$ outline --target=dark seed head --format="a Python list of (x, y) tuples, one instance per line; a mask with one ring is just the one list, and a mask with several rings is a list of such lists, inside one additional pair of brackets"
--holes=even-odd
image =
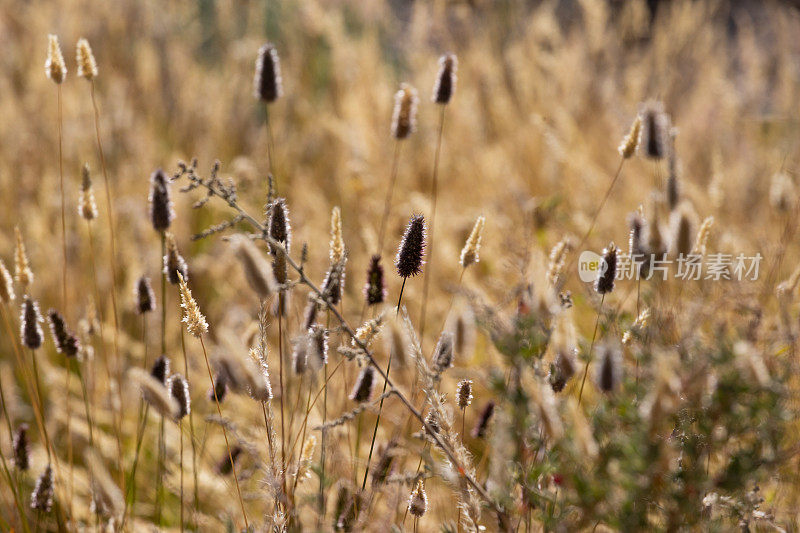
[(374, 380), (374, 368), (370, 365), (366, 365), (362, 369), (358, 376), (357, 380), (350, 395), (350, 399), (356, 402), (361, 403), (368, 401), (371, 397)]
[(174, 374), (169, 378), (171, 396), (175, 399), (179, 407), (177, 412), (176, 419), (179, 420), (189, 414), (191, 410), (191, 402), (188, 383), (186, 379), (180, 374)]
[(415, 276), (421, 273), (424, 263), (424, 257), (426, 241), (426, 229), (423, 215), (412, 215), (399, 246), (395, 262), (398, 274), (404, 278)]
[(168, 281), (173, 285), (179, 285), (181, 275), (185, 281), (188, 281), (189, 277), (188, 267), (184, 259), (179, 252), (174, 237), (171, 233), (166, 233), (166, 254), (163, 259), (164, 265), (164, 272), (167, 276)]
[(478, 420), (472, 432), (472, 436), (475, 438), (483, 438), (485, 435), (490, 421), (494, 412), (495, 407), (495, 403), (493, 400), (489, 400), (482, 411)]
[(386, 295), (386, 291), (384, 283), (384, 270), (380, 263), (381, 255), (373, 255), (367, 273), (367, 282), (364, 288), (364, 292), (366, 299), (367, 305), (376, 305), (384, 302)]
[(31, 496), (31, 509), (45, 513), (49, 513), (52, 509), (54, 489), (53, 484), (53, 470), (49, 463), (37, 480)]
[(613, 242), (603, 251), (603, 260), (605, 269), (595, 283), (595, 289), (597, 293), (604, 294), (609, 293), (613, 291), (617, 268), (617, 249)]
[(170, 372), (170, 359), (165, 355), (160, 355), (153, 364), (150, 374), (154, 378), (165, 387), (167, 386), (167, 382)]
[(281, 284), (287, 283), (288, 275), (288, 270), (286, 258), (284, 254), (290, 253), (291, 239), (291, 229), (288, 211), (285, 199), (281, 198), (277, 198), (270, 205), (268, 209), (269, 222), (268, 225), (268, 235), (283, 245), (283, 250), (276, 246), (269, 246), (273, 257), (273, 272), (277, 282)]
[(314, 324), (308, 331), (308, 356), (309, 364), (316, 370), (320, 369), (323, 365), (327, 364), (328, 342), (328, 333), (326, 329), (318, 324)]
[(452, 333), (448, 331), (443, 331), (436, 346), (433, 358), (433, 368), (438, 375), (442, 373), (453, 365), (454, 357), (454, 338)]
[(665, 113), (661, 102), (648, 102), (643, 107), (642, 112), (643, 130), (639, 148), (643, 153), (645, 157), (653, 159), (662, 159), (668, 156), (669, 150), (669, 138), (671, 126), (670, 116)]
[(434, 87), (432, 99), (434, 103), (445, 105), (449, 102), (454, 92), (456, 84), (457, 58), (455, 54), (449, 53), (440, 57), (439, 62), (440, 67)]
[(456, 395), (457, 402), (460, 409), (464, 409), (470, 405), (471, 405), (473, 398), (472, 388), (473, 382), (469, 379), (463, 379), (457, 384)]
[(230, 455), (225, 454), (218, 464), (217, 471), (220, 475), (225, 476), (229, 475), (233, 472), (233, 468), (244, 450), (240, 446), (236, 445), (230, 449)]
[(383, 484), (391, 473), (396, 453), (395, 449), (397, 445), (397, 441), (392, 438), (379, 452), (378, 460), (372, 470), (372, 482), (373, 486), (378, 486)]
[(275, 47), (270, 43), (266, 43), (259, 48), (258, 56), (256, 61), (254, 83), (254, 91), (255, 97), (269, 103), (273, 102), (282, 96), (282, 83), (279, 58)]
[(214, 387), (209, 392), (209, 401), (217, 401), (221, 403), (224, 399), (228, 390), (228, 380), (227, 373), (223, 372), (218, 372), (214, 378)]
[(54, 309), (48, 310), (48, 319), (52, 336), (58, 353), (62, 353), (68, 357), (73, 357), (77, 355), (80, 349), (80, 343), (78, 339), (67, 327), (63, 316)]
[(324, 280), (322, 289), (324, 297), (333, 305), (337, 305), (341, 300), (343, 292), (345, 280), (345, 269), (347, 256), (343, 255), (341, 260), (331, 265)]
[(175, 216), (170, 195), (170, 182), (168, 177), (161, 169), (157, 169), (151, 176), (151, 186), (149, 198), (151, 222), (155, 230), (161, 232), (165, 231), (170, 227), (171, 223)]
[(135, 294), (136, 300), (136, 309), (137, 313), (142, 314), (153, 311), (155, 308), (155, 298), (149, 277), (145, 276), (141, 276), (137, 281)]
[(17, 429), (14, 435), (13, 442), (14, 462), (18, 470), (23, 471), (27, 471), (30, 466), (29, 447), (27, 434), (28, 428), (27, 424), (21, 424)]
[(605, 393), (611, 393), (616, 389), (620, 380), (621, 368), (621, 356), (619, 352), (616, 348), (609, 346), (602, 346), (600, 349), (600, 366), (597, 378), (598, 387)]
[(21, 337), (24, 345), (29, 348), (35, 350), (42, 346), (43, 339), (43, 332), (41, 326), (42, 319), (39, 311), (38, 304), (26, 296), (22, 306), (21, 321)]

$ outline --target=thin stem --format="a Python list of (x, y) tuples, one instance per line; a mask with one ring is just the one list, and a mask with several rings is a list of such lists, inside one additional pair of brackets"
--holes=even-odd
[(429, 225), (428, 254), (426, 269), (423, 275), (423, 292), (419, 326), (420, 328), (420, 343), (424, 343), (424, 335), (426, 323), (427, 306), (429, 286), (433, 274), (432, 269), (434, 245), (435, 228), (438, 194), (438, 174), (440, 154), (444, 127), (445, 113), (446, 105), (441, 105), (439, 125), (436, 148), (435, 151), (431, 193), (432, 201), (432, 207)]
[(578, 406), (580, 406), (585, 383), (588, 372), (588, 368), (592, 358), (592, 352), (598, 329), (601, 313), (602, 315), (602, 308), (605, 296), (605, 293), (601, 297), (601, 302), (599, 307), (593, 334), (588, 353), (587, 360), (584, 370), (579, 396)]
[[(281, 423), (281, 467), (282, 487), (284, 495), (286, 495), (286, 454), (285, 445), (286, 439), (284, 413), (284, 400), (285, 392), (284, 385), (283, 358), (282, 329), (283, 307), (283, 293), (281, 292), (278, 297), (278, 319), (279, 371), (280, 399)], [(284, 255), (288, 258), (288, 254)]]
[(398, 172), (398, 166), (401, 144), (399, 140), (396, 140), (392, 163), (389, 187), (388, 187), (384, 204), (384, 208), (381, 220), (377, 254), (381, 256), (384, 243), (386, 228), (391, 209), (392, 199)]
[(64, 184), (63, 159), (63, 132), (62, 93), (61, 84), (57, 84), (57, 94), (58, 116), (57, 120), (58, 132), (58, 147), (59, 167), (60, 185), (61, 207), (62, 259), (62, 308), (65, 313), (68, 309), (67, 292), (67, 256), (66, 233), (66, 208)]
[(268, 164), (268, 173), (273, 176), (274, 181), (273, 166), (273, 137), (270, 118), (268, 103), (265, 103), (265, 124), (267, 132), (267, 142)]
[[(161, 354), (166, 354), (166, 273), (162, 268), (161, 283), (161, 300), (162, 304), (161, 308), (162, 312), (161, 329)], [(162, 261), (166, 254), (166, 239), (165, 232), (160, 232), (161, 242), (161, 253)]]
[[(196, 457), (196, 446), (194, 433), (193, 416), (193, 411), (189, 410), (189, 424), (192, 453), (193, 488), (194, 501), (195, 519), (199, 513), (199, 500), (198, 479)], [(184, 331), (181, 327), (181, 343), (184, 365), (184, 375), (187, 382), (191, 383), (189, 371), (188, 357), (185, 345)], [(179, 311), (180, 309), (180, 302), (179, 305)]]
[(165, 418), (162, 414), (160, 418), (160, 422), (158, 438), (157, 466), (156, 487), (155, 496), (156, 500), (155, 504), (155, 525), (161, 526), (162, 511), (164, 495), (164, 486), (163, 482), (165, 454), (165, 440), (164, 436), (165, 428)]
[(83, 374), (80, 367), (80, 361), (76, 361), (76, 369), (80, 381), (84, 403), (85, 414), (86, 414), (89, 433), (89, 442), (91, 447), (94, 447), (93, 430), (93, 421), (88, 400), (87, 388)]
[(179, 423), (180, 454), (179, 458), (180, 480), (180, 529), (182, 533), (184, 530), (184, 483), (183, 460), (183, 448), (182, 419)]
[[(238, 480), (235, 463), (233, 459), (225, 425), (221, 424), (222, 429), (230, 462), (240, 504), (245, 524), (245, 529), (249, 529), (249, 525)], [(219, 417), (222, 419), (221, 409), (218, 397), (205, 346), (202, 336), (197, 337), (200, 341), (211, 385)]]

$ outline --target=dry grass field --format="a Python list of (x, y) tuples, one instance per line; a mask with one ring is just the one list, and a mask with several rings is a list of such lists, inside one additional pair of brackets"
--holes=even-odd
[(675, 0), (650, 9), (644, 0), (485, 1), (201, 0), (195, 2), (6, 0), (0, 4), (0, 315), (0, 531), (69, 531), (797, 531), (800, 478), (798, 371), (800, 320), (797, 171), (800, 154), (800, 12), (787, 4)]

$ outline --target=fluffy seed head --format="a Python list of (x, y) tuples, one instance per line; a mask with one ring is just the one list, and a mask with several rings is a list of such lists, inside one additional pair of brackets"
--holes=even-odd
[[(225, 352), (218, 357), (217, 364), (221, 375), (225, 376), (225, 381), (234, 391), (246, 394), (256, 401), (265, 402), (272, 398), (272, 391), (267, 367), (257, 355), (255, 350), (251, 350), (249, 359)], [(256, 361), (260, 366), (260, 372), (256, 365)]]
[(368, 401), (371, 395), (374, 381), (374, 368), (368, 364), (363, 367), (360, 372), (350, 395), (349, 398), (353, 401), (360, 403)]
[(80, 350), (81, 346), (78, 339), (68, 328), (62, 315), (54, 309), (48, 310), (48, 320), (52, 336), (58, 353), (62, 353), (68, 357), (75, 357)]
[(597, 383), (600, 390), (606, 393), (611, 393), (616, 389), (621, 377), (621, 354), (618, 349), (609, 345), (600, 346), (600, 365), (597, 377)]
[(76, 49), (77, 75), (88, 80), (92, 80), (97, 76), (98, 72), (97, 65), (89, 42), (84, 38), (80, 38), (77, 43)]
[(57, 84), (61, 84), (65, 79), (67, 74), (67, 70), (63, 55), (60, 46), (57, 35), (50, 34), (48, 37), (48, 52), (45, 64), (45, 70), (47, 77)]
[(426, 242), (426, 227), (423, 215), (412, 215), (399, 246), (395, 261), (395, 265), (397, 269), (398, 275), (404, 278), (416, 276), (421, 273), (424, 263), (424, 258)]
[(471, 405), (473, 397), (472, 390), (472, 380), (468, 379), (460, 380), (457, 385), (456, 394), (457, 402), (460, 409), (464, 409), (470, 405)]
[(623, 139), (618, 148), (620, 155), (625, 159), (632, 157), (636, 151), (640, 141), (642, 122), (641, 115), (637, 115), (627, 135)]
[(664, 111), (662, 102), (650, 102), (644, 103), (641, 113), (643, 124), (639, 149), (645, 157), (658, 160), (664, 158), (668, 155), (669, 147), (669, 136), (671, 128), (671, 124), (670, 117)]
[(426, 493), (424, 487), (423, 481), (420, 478), (417, 482), (409, 497), (408, 508), (409, 512), (414, 516), (418, 518), (424, 515), (427, 510), (427, 506), (428, 502)]
[(95, 451), (90, 449), (85, 453), (85, 459), (88, 469), (91, 474), (92, 498), (92, 505), (94, 512), (110, 517), (116, 520), (119, 519), (124, 511), (125, 503), (122, 492), (116, 484), (105, 467), (99, 455)]
[(283, 250), (276, 246), (270, 246), (271, 252), (273, 256), (273, 270), (276, 280), (281, 284), (287, 283), (288, 275), (288, 268), (285, 254), (290, 253), (291, 239), (291, 229), (288, 210), (285, 199), (281, 198), (277, 198), (270, 205), (268, 209), (269, 220), (268, 229), (268, 235), (283, 245)]
[(485, 435), (490, 421), (493, 415), (495, 407), (495, 403), (493, 400), (489, 400), (484, 407), (476, 424), (472, 432), (472, 436), (475, 438), (483, 438)]
[(551, 286), (556, 287), (563, 270), (567, 256), (571, 248), (570, 242), (566, 239), (563, 239), (556, 244), (552, 249), (550, 253), (547, 274), (547, 281)]
[(178, 406), (176, 420), (180, 420), (191, 412), (191, 401), (188, 382), (182, 375), (176, 373), (171, 376), (169, 380), (169, 387), (171, 396), (174, 398)]
[(34, 488), (31, 495), (31, 508), (35, 510), (46, 514), (50, 512), (53, 504), (54, 484), (54, 477), (52, 467), (48, 464), (42, 474), (38, 477)]
[(326, 329), (319, 324), (315, 324), (307, 331), (308, 339), (308, 363), (314, 370), (318, 370), (328, 362), (327, 356), (328, 352), (328, 333)]
[(603, 251), (603, 258), (605, 269), (595, 283), (595, 290), (600, 294), (604, 294), (612, 292), (614, 288), (614, 283), (617, 270), (617, 249), (613, 242)]
[(223, 458), (219, 462), (216, 469), (221, 476), (226, 476), (232, 474), (234, 466), (235, 466), (244, 450), (241, 446), (235, 445), (230, 450), (230, 454), (225, 454)]
[(135, 289), (136, 310), (138, 314), (143, 314), (151, 312), (155, 309), (155, 296), (151, 285), (150, 278), (146, 276), (141, 276), (137, 281)]
[(151, 186), (149, 195), (150, 215), (151, 221), (153, 226), (156, 231), (161, 232), (165, 231), (170, 227), (171, 223), (175, 216), (170, 191), (170, 180), (162, 169), (158, 169), (151, 174)]
[(127, 376), (132, 384), (140, 389), (143, 398), (158, 414), (170, 419), (174, 419), (179, 411), (179, 406), (176, 400), (171, 396), (169, 391), (161, 381), (149, 373), (136, 367), (128, 369)]
[(670, 214), (670, 233), (669, 250), (676, 258), (682, 254), (685, 256), (691, 254), (695, 241), (695, 232), (698, 225), (698, 217), (695, 211), (688, 202), (683, 202)]
[(416, 130), (416, 117), (418, 98), (416, 89), (408, 84), (403, 83), (395, 95), (394, 108), (392, 122), (392, 135), (397, 139), (405, 139)]
[(714, 224), (714, 216), (710, 216), (704, 219), (698, 231), (694, 246), (691, 253), (697, 255), (705, 255), (707, 251), (707, 246), (709, 237)]
[(461, 252), (459, 263), (463, 268), (466, 268), (472, 264), (478, 263), (480, 259), (479, 254), (483, 230), (485, 225), (485, 216), (479, 216)]
[(163, 259), (163, 271), (166, 275), (169, 282), (173, 285), (178, 285), (182, 277), (185, 281), (189, 276), (187, 264), (182, 255), (179, 253), (175, 239), (172, 233), (165, 232), (166, 254)]
[(255, 66), (254, 87), (254, 93), (255, 97), (268, 103), (273, 102), (282, 96), (283, 92), (279, 57), (276, 48), (270, 43), (266, 43), (259, 48), (258, 55)]
[(345, 280), (347, 255), (345, 254), (338, 262), (332, 263), (324, 279), (322, 288), (323, 296), (333, 305), (337, 305), (341, 300), (344, 288)]
[(380, 263), (381, 255), (372, 255), (370, 265), (367, 271), (367, 281), (364, 287), (365, 298), (368, 305), (376, 305), (384, 302), (386, 295), (386, 291), (384, 281), (384, 270)]
[(181, 306), (185, 312), (182, 321), (186, 326), (188, 332), (195, 337), (199, 337), (208, 331), (208, 325), (204, 315), (200, 312), (199, 307), (194, 299), (188, 286), (182, 275), (178, 272), (180, 294), (181, 296)]
[(41, 347), (43, 340), (43, 332), (41, 327), (42, 319), (39, 309), (38, 304), (29, 297), (26, 296), (22, 306), (21, 321), (20, 330), (21, 328), (21, 337), (24, 345), (30, 349), (35, 350)]
[(28, 425), (23, 423), (17, 429), (14, 434), (13, 443), (14, 463), (19, 471), (27, 471), (30, 467), (30, 459), (28, 437), (27, 438)]
[(214, 385), (209, 392), (208, 397), (210, 401), (217, 401), (221, 403), (224, 399), (228, 390), (228, 381), (227, 374), (223, 372), (219, 372), (214, 376), (213, 381)]
[(386, 445), (381, 447), (379, 451), (378, 460), (373, 467), (371, 473), (373, 486), (379, 486), (383, 484), (390, 475), (396, 454), (397, 441), (393, 439), (389, 441)]
[(162, 354), (156, 359), (151, 368), (150, 373), (151, 377), (157, 380), (161, 385), (166, 387), (167, 385), (170, 374), (170, 360), (166, 355)]
[(92, 182), (88, 162), (82, 168), (82, 175), (81, 190), (79, 194), (78, 205), (78, 215), (85, 220), (90, 221), (97, 218), (98, 212), (93, 191)]
[(434, 352), (432, 364), (434, 371), (439, 375), (449, 368), (453, 366), (454, 358), (454, 341), (453, 334), (448, 331), (444, 331), (440, 336)]
[(345, 245), (343, 239), (341, 212), (338, 206), (333, 208), (331, 215), (331, 236), (329, 256), (331, 264), (339, 263), (343, 258), (345, 254)]
[(433, 90), (432, 102), (439, 104), (446, 105), (451, 99), (456, 87), (457, 77), (457, 68), (458, 64), (456, 54), (449, 53), (440, 57), (439, 62), (439, 70)]
[(15, 250), (15, 279), (22, 287), (24, 291), (28, 291), (34, 280), (34, 275), (30, 268), (25, 245), (23, 241), (21, 233), (18, 226), (15, 226), (16, 247)]
[(357, 348), (359, 345), (358, 340), (366, 346), (369, 346), (374, 339), (380, 332), (384, 324), (384, 315), (382, 314), (367, 321), (355, 331), (355, 336), (351, 341), (353, 348)]
[(4, 262), (0, 259), (0, 299), (5, 303), (9, 303), (15, 300), (15, 295), (12, 278)]
[(294, 340), (294, 348), (292, 352), (292, 367), (295, 374), (300, 375), (304, 374), (308, 366), (308, 338), (307, 334), (303, 334)]
[(236, 254), (240, 261), (247, 280), (249, 285), (262, 301), (267, 300), (270, 296), (276, 292), (276, 282), (273, 273), (272, 267), (249, 238), (238, 235), (233, 239)]

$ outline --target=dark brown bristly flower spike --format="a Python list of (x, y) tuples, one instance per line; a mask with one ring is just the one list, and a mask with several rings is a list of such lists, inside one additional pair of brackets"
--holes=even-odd
[(369, 268), (367, 272), (367, 282), (364, 288), (364, 292), (366, 299), (367, 305), (376, 305), (384, 302), (386, 295), (386, 291), (384, 281), (384, 270), (380, 263), (381, 255), (372, 255)]
[(155, 298), (149, 277), (145, 276), (141, 276), (137, 281), (135, 294), (136, 300), (136, 310), (138, 314), (143, 314), (151, 312), (155, 309)]
[(28, 439), (27, 434), (28, 428), (27, 424), (22, 423), (17, 429), (14, 435), (13, 442), (14, 463), (19, 471), (27, 471), (30, 467), (30, 460)]
[[(268, 232), (270, 237), (282, 244), (286, 254), (290, 253), (291, 239), (291, 228), (285, 198), (277, 198), (270, 204), (269, 211), (269, 219)], [(287, 262), (284, 254), (276, 247), (271, 245), (270, 248), (274, 258), (273, 263), (273, 273), (278, 283), (282, 284), (286, 283), (288, 276)]]
[(257, 60), (256, 59), (254, 82), (254, 93), (255, 97), (268, 103), (274, 102), (283, 95), (279, 57), (276, 49), (272, 43), (266, 43), (259, 48)]
[(407, 84), (403, 83), (395, 95), (395, 100), (392, 123), (392, 134), (396, 139), (401, 140), (406, 138), (416, 130), (416, 115), (418, 99), (417, 92), (415, 88)]
[(597, 376), (598, 387), (605, 393), (612, 393), (616, 388), (620, 380), (621, 368), (621, 355), (618, 349), (612, 346), (600, 346), (601, 356), (601, 364)]
[(490, 421), (494, 412), (495, 407), (495, 403), (493, 400), (489, 400), (482, 411), (476, 425), (473, 430), (472, 435), (475, 438), (483, 438), (485, 435)]
[(171, 396), (175, 399), (178, 405), (178, 410), (176, 416), (176, 420), (180, 420), (191, 412), (191, 404), (188, 381), (180, 374), (174, 374), (169, 378)]
[(162, 354), (155, 361), (151, 369), (150, 375), (165, 387), (167, 386), (167, 382), (170, 372), (170, 360), (167, 356)]
[(374, 368), (369, 365), (364, 366), (359, 374), (353, 389), (350, 395), (350, 399), (356, 402), (361, 403), (368, 401), (371, 395), (374, 382)]
[(456, 75), (457, 67), (457, 58), (455, 54), (449, 53), (440, 57), (439, 62), (439, 70), (433, 90), (432, 102), (444, 105), (448, 104), (455, 90), (457, 77)]
[(240, 446), (236, 445), (230, 449), (230, 456), (226, 454), (223, 459), (221, 459), (217, 466), (217, 471), (220, 475), (225, 476), (230, 475), (233, 471), (233, 467), (238, 461), (238, 459), (244, 451)]
[(171, 223), (175, 216), (170, 194), (170, 182), (168, 177), (161, 169), (157, 169), (151, 176), (151, 186), (149, 200), (151, 221), (155, 230), (161, 232), (165, 231), (170, 227)]
[(55, 345), (58, 353), (62, 353), (68, 357), (75, 357), (78, 353), (80, 349), (80, 343), (78, 339), (68, 328), (62, 315), (54, 309), (48, 310), (48, 320)]
[(31, 509), (45, 513), (49, 513), (52, 507), (54, 490), (53, 483), (54, 480), (52, 467), (49, 463), (37, 480), (31, 495)]
[(464, 409), (471, 404), (473, 399), (472, 388), (473, 381), (469, 379), (463, 379), (457, 384), (456, 397), (459, 408)]
[(415, 214), (410, 219), (402, 239), (398, 248), (395, 263), (399, 276), (404, 278), (416, 276), (422, 272), (423, 267), (426, 242), (426, 228), (423, 215)]
[(454, 356), (454, 338), (452, 333), (448, 331), (443, 331), (436, 346), (433, 358), (433, 367), (436, 373), (440, 374), (449, 368), (453, 366)]
[(617, 270), (617, 249), (613, 241), (603, 252), (603, 260), (605, 269), (601, 271), (601, 276), (595, 281), (595, 290), (600, 294), (604, 294), (612, 292), (614, 288), (614, 283)]
[(30, 297), (26, 297), (22, 305), (21, 322), (21, 337), (24, 345), (30, 349), (35, 350), (42, 346), (43, 339), (43, 332), (41, 326), (42, 319), (40, 313), (37, 303), (30, 299)]
[(428, 500), (424, 488), (423, 480), (419, 479), (417, 482), (409, 497), (408, 510), (414, 517), (418, 518), (424, 515), (427, 510), (427, 506)]
[(163, 264), (164, 272), (167, 276), (168, 281), (173, 285), (180, 285), (180, 275), (185, 280), (189, 279), (188, 267), (185, 260), (179, 252), (174, 237), (171, 233), (166, 232), (166, 254), (163, 259)]
[(226, 372), (218, 372), (214, 378), (214, 388), (209, 391), (208, 397), (210, 401), (217, 401), (221, 403), (224, 399), (228, 390), (228, 378)]
[(670, 117), (664, 111), (662, 102), (655, 102), (651, 101), (644, 104), (641, 111), (643, 126), (639, 148), (645, 157), (658, 160), (667, 157), (669, 149), (669, 138), (671, 127)]

